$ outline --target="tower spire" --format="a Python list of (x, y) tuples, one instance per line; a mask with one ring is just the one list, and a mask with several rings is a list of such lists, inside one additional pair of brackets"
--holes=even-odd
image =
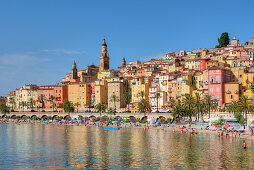
[(105, 38), (103, 40), (100, 58), (100, 71), (103, 71), (109, 69), (109, 59), (107, 50), (107, 46)]
[(75, 60), (74, 61), (72, 65), (72, 79), (78, 79), (77, 72), (77, 68)]

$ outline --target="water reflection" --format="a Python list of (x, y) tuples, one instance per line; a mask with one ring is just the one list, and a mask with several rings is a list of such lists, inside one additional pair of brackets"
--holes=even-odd
[[(1, 169), (10, 169), (37, 168), (41, 169), (70, 168), (98, 168), (102, 169), (111, 168), (164, 168), (213, 169), (250, 169), (254, 166), (254, 161), (253, 157), (254, 149), (243, 150), (241, 147), (241, 140), (237, 138), (225, 138), (207, 134), (201, 134), (193, 136), (189, 134), (177, 132), (173, 132), (169, 130), (151, 129), (147, 130), (141, 129), (134, 129), (124, 128), (118, 131), (106, 131), (102, 128), (98, 127), (70, 126), (65, 126), (30, 124), (23, 124), (19, 125), (13, 124), (0, 124), (0, 150), (1, 154), (0, 161), (0, 165)], [(247, 141), (249, 148), (254, 146), (252, 141)]]

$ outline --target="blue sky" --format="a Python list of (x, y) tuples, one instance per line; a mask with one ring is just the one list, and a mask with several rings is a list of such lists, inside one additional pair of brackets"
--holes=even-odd
[(163, 1), (145, 0), (130, 0), (126, 1), (116, 0), (94, 0), (90, 1), (82, 0), (7, 0), (0, 2), (0, 70), (1, 74), (0, 79), (0, 95), (6, 95), (9, 91), (20, 87), (25, 84), (29, 84), (34, 83), (39, 85), (48, 84), (54, 84), (60, 81), (70, 71), (73, 60), (77, 61), (78, 69), (82, 69), (91, 64), (99, 65), (99, 58), (102, 40), (106, 36), (110, 58), (110, 67), (115, 68), (121, 64), (122, 57), (126, 58), (127, 62), (134, 60), (139, 60), (143, 61), (153, 58), (159, 58), (163, 54), (171, 51), (188, 50), (199, 48), (207, 48), (214, 47), (217, 43), (217, 39), (222, 32), (228, 32), (231, 38), (235, 35), (238, 37), (241, 43), (246, 41), (254, 36), (253, 8), (254, 4), (253, 0), (246, 1), (224, 0), (203, 1), (195, 0), (177, 0), (172, 1), (168, 0)]

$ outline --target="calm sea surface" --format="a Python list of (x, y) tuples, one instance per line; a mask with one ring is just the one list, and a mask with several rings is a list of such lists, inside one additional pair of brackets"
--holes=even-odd
[[(79, 169), (83, 168), (100, 169), (113, 169), (117, 168), (122, 169), (132, 168), (169, 169), (231, 169), (254, 169), (254, 149), (250, 149), (244, 150), (241, 148), (242, 140), (229, 138), (220, 138), (215, 135), (203, 134), (192, 136), (189, 134), (182, 134), (179, 132), (173, 132), (169, 130), (151, 129), (147, 130), (134, 128), (127, 128), (116, 131), (106, 131), (102, 128), (98, 127), (47, 125), (33, 124), (23, 124), (19, 125), (13, 124), (0, 124), (0, 169), (57, 169), (72, 168)], [(254, 142), (247, 141), (248, 147), (254, 148)]]

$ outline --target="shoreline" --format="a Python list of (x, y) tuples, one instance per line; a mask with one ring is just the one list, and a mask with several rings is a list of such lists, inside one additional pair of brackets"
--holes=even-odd
[[(57, 122), (37, 121), (31, 121), (27, 122), (25, 121), (21, 121), (17, 122), (16, 120), (8, 120), (10, 121), (0, 122), (3, 123), (9, 123), (18, 125), (23, 124), (36, 124), (58, 126), (75, 126), (94, 127), (99, 127), (103, 128), (110, 127), (116, 127), (120, 128), (119, 130), (123, 128), (142, 128), (145, 130), (153, 129), (164, 130), (176, 131), (184, 133), (189, 133), (192, 135), (196, 135), (204, 133), (205, 134), (216, 135), (218, 136), (218, 132), (222, 131), (218, 129), (202, 130), (199, 126), (196, 125), (192, 125), (192, 126), (193, 127), (184, 129), (179, 129), (184, 125), (173, 124), (175, 125), (161, 125), (157, 126), (155, 125), (136, 123), (124, 123), (117, 125), (115, 124), (111, 125), (107, 125), (103, 123), (99, 125), (94, 122), (78, 123), (63, 123)], [(226, 136), (225, 132), (223, 136), (219, 136), (220, 137), (233, 138), (237, 138), (254, 141), (254, 136), (250, 136), (249, 130), (244, 130), (247, 132), (242, 133), (240, 136), (233, 134), (233, 136), (231, 135)], [(193, 128), (195, 131), (195, 133), (191, 134), (191, 129)]]

